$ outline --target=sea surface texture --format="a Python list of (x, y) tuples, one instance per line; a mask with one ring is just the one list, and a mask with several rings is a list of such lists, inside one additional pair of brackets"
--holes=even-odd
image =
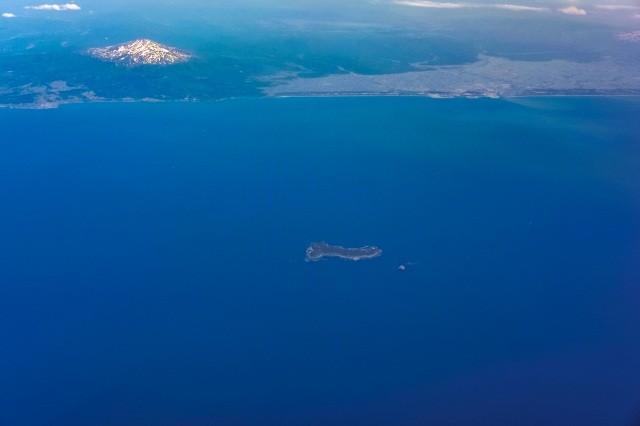
[[(640, 100), (636, 98), (583, 98), (448, 99), (362, 98), (275, 98), (230, 100), (214, 103), (94, 103), (62, 106), (52, 111), (0, 109), (0, 192), (0, 425), (475, 425), (630, 425), (640, 417)], [(316, 240), (346, 247), (379, 246), (383, 255), (358, 262), (334, 258), (305, 263), (305, 249)]]

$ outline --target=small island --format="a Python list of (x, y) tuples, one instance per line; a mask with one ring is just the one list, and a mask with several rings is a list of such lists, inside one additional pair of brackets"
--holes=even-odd
[(334, 246), (330, 245), (325, 242), (320, 242), (316, 243), (312, 243), (307, 249), (305, 259), (307, 262), (312, 261), (318, 261), (325, 257), (335, 257), (343, 259), (356, 261), (364, 259), (369, 259), (377, 257), (382, 254), (382, 250), (375, 246), (366, 246), (358, 248), (347, 248), (340, 246)]
[(168, 65), (187, 61), (191, 59), (192, 55), (174, 48), (168, 47), (148, 39), (140, 39), (117, 45), (88, 49), (87, 54), (103, 60), (127, 66), (150, 65)]

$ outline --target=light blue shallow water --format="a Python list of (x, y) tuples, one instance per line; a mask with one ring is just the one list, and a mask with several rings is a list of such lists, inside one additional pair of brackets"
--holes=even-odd
[[(209, 104), (97, 104), (68, 106), (52, 111), (0, 110), (0, 236), (0, 425), (128, 424), (532, 424), (626, 425), (640, 413), (640, 171), (639, 100), (631, 99), (562, 98), (505, 100), (428, 100), (417, 98), (303, 99), (238, 100)], [(346, 246), (378, 245), (384, 252), (380, 258), (359, 262), (336, 261), (304, 262), (306, 245), (321, 240)]]

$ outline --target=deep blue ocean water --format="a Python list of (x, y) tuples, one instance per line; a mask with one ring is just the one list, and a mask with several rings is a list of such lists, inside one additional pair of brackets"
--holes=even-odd
[[(640, 418), (640, 106), (638, 99), (576, 98), (426, 100), (419, 98), (302, 98), (223, 101), (211, 104), (84, 104), (46, 111), (0, 109), (0, 425), (420, 424), (441, 425), (629, 425)], [(322, 241), (347, 246), (379, 245), (382, 257), (357, 263), (334, 259), (305, 263), (306, 245)]]

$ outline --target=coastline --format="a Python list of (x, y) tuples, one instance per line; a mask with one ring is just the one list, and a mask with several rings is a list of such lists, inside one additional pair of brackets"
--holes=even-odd
[(70, 105), (105, 104), (191, 104), (202, 105), (239, 100), (249, 100), (253, 101), (260, 100), (289, 99), (304, 99), (325, 98), (329, 99), (368, 98), (421, 98), (433, 100), (478, 99), (506, 100), (513, 99), (576, 98), (640, 98), (640, 90), (638, 93), (620, 94), (613, 93), (593, 94), (519, 94), (504, 96), (494, 96), (432, 95), (416, 93), (378, 93), (374, 92), (350, 93), (296, 93), (267, 96), (242, 96), (226, 97), (210, 100), (188, 99), (172, 99), (168, 100), (156, 99), (116, 99), (82, 100), (77, 99), (54, 102), (39, 105), (29, 104), (0, 104), (0, 109), (9, 110), (51, 110)]

